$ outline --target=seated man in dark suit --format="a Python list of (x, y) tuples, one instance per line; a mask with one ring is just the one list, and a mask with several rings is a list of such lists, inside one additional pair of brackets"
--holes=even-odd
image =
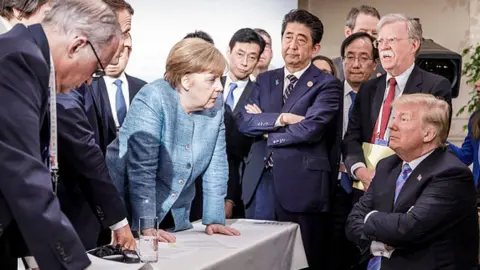
[(362, 147), (363, 142), (384, 145), (388, 144), (390, 130), (387, 125), (392, 121), (391, 106), (392, 102), (403, 94), (422, 93), (429, 93), (442, 98), (451, 105), (451, 85), (447, 79), (441, 76), (424, 71), (415, 65), (415, 57), (420, 48), (422, 37), (422, 28), (418, 22), (401, 14), (388, 14), (381, 19), (378, 25), (378, 38), (374, 44), (378, 48), (381, 62), (387, 73), (377, 78), (368, 81), (362, 84), (357, 94), (348, 127), (344, 138), (342, 151), (347, 172), (351, 175), (354, 181), (361, 181), (365, 190), (359, 190), (358, 198), (367, 189), (374, 174), (374, 168), (367, 168)]
[(471, 171), (456, 156), (446, 149), (445, 144), (448, 135), (450, 112), (448, 103), (428, 94), (412, 94), (402, 96), (394, 102), (395, 117), (390, 124), (391, 132), (389, 146), (397, 153), (380, 161), (377, 166), (375, 176), (368, 190), (354, 207), (348, 218), (346, 228), (347, 237), (366, 251), (370, 250), (374, 256), (369, 262), (367, 270), (392, 270), (457, 269), (468, 270), (477, 269), (479, 236), (476, 203), (476, 192)]
[[(123, 45), (120, 50), (120, 58), (114, 58), (103, 71), (105, 78), (96, 78), (91, 85), (85, 84), (66, 95), (58, 95), (57, 100), (59, 143), (59, 158), (63, 168), (60, 172), (60, 181), (58, 195), (63, 211), (71, 221), (86, 248), (91, 249), (99, 245), (109, 244), (111, 240), (111, 233), (109, 229), (114, 230), (114, 241), (129, 248), (134, 248), (135, 243), (126, 218), (126, 212), (117, 190), (110, 179), (106, 165), (104, 155), (106, 147), (116, 136), (119, 125), (123, 122), (129, 103), (133, 97), (145, 83), (138, 79), (125, 75), (124, 71), (131, 48), (130, 29), (133, 10), (131, 6), (123, 0), (103, 0), (109, 7), (115, 11), (123, 34)], [(100, 233), (102, 228), (106, 229), (99, 242)]]
[[(37, 261), (40, 269), (85, 269), (90, 263), (83, 246), (70, 222), (61, 211), (57, 198), (53, 192), (51, 172), (58, 168), (56, 161), (57, 154), (54, 147), (49, 147), (50, 143), (54, 144), (56, 136), (55, 125), (49, 125), (55, 121), (55, 93), (67, 94), (72, 88), (86, 82), (91, 82), (93, 74), (97, 73), (98, 69), (110, 62), (121, 42), (120, 30), (115, 14), (102, 1), (70, 0), (67, 5), (62, 1), (54, 2), (42, 23), (29, 26), (18, 24), (5, 34), (0, 36), (0, 102), (0, 193), (0, 269), (4, 270), (17, 269), (15, 257), (27, 255), (27, 248)], [(52, 171), (46, 167), (48, 162)]]

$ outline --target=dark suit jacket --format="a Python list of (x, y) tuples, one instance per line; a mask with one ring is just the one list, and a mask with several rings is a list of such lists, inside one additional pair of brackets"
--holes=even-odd
[[(113, 113), (110, 104), (104, 79), (100, 77), (100, 79), (93, 81), (89, 87), (82, 86), (82, 88), (78, 90), (85, 98), (85, 110), (86, 110), (89, 122), (91, 124), (95, 134), (97, 142), (104, 154), (107, 146), (117, 137), (117, 132), (113, 117)], [(126, 74), (129, 87), (129, 97), (130, 103), (138, 92), (146, 83), (146, 82), (138, 78)]]
[[(362, 84), (357, 94), (351, 116), (346, 133), (344, 137), (342, 151), (348, 172), (351, 173), (351, 167), (358, 162), (365, 162), (362, 147), (362, 142), (371, 142), (372, 133), (380, 111), (386, 87), (386, 73), (378, 78), (372, 79)], [(447, 79), (441, 76), (427, 72), (415, 65), (410, 76), (407, 81), (403, 94), (424, 93), (436, 96), (441, 97), (451, 105), (451, 85)]]
[[(472, 173), (454, 154), (442, 148), (438, 148), (417, 166), (407, 179), (394, 205), (394, 197), (397, 179), (401, 171), (403, 161), (396, 155), (387, 158), (379, 162), (372, 184), (366, 193), (354, 207), (347, 220), (346, 233), (348, 238), (368, 251), (368, 247), (372, 239), (396, 248), (390, 259), (382, 259), (381, 270), (408, 269), (414, 270), (435, 269), (477, 269), (478, 263), (478, 245), (479, 241), (478, 218), (476, 204), (476, 193)], [(380, 212), (371, 214), (364, 225), (364, 218), (372, 209)]]
[[(244, 158), (248, 155), (253, 139), (244, 135), (239, 131), (235, 122), (235, 117), (240, 113), (242, 108), (247, 105), (247, 101), (251, 94), (254, 84), (254, 83), (249, 80), (233, 111), (229, 106), (225, 106), (225, 116), (224, 116), (226, 135), (226, 146), (227, 156), (229, 163), (229, 179), (226, 199), (234, 200), (235, 204), (241, 204), (241, 194), (240, 185), (241, 181), (240, 176), (240, 171), (243, 171), (244, 162)], [(222, 84), (224, 86), (226, 78), (222, 76)]]
[[(242, 180), (242, 198), (245, 204), (250, 203), (265, 166), (266, 159), (272, 154), (274, 163), (273, 172), (275, 183), (275, 192), (282, 207), (291, 212), (324, 212), (329, 210), (333, 183), (337, 180), (338, 166), (338, 159), (332, 160), (331, 155), (334, 141), (336, 136), (340, 135), (337, 141), (341, 139), (341, 133), (336, 130), (340, 125), (337, 117), (342, 117), (341, 101), (343, 94), (341, 83), (334, 77), (311, 65), (299, 79), (289, 98), (283, 106), (284, 68), (278, 69), (260, 74), (252, 91), (248, 104), (257, 104), (264, 112), (260, 114), (248, 114), (243, 107), (237, 117), (237, 122), (240, 132), (256, 138), (247, 157), (245, 170)], [(305, 116), (304, 120), (299, 123), (282, 127), (275, 127), (275, 122), (281, 113), (288, 113)], [(268, 139), (264, 139), (263, 133), (268, 133)]]
[[(0, 170), (0, 237), (8, 237), (9, 226), (13, 224), (17, 225), (30, 251), (42, 269), (83, 269), (90, 264), (82, 244), (70, 222), (61, 211), (57, 198), (53, 193), (50, 173), (44, 162), (46, 156), (42, 156), (42, 152), (48, 144), (49, 140), (48, 123), (49, 125), (48, 110), (50, 63), (50, 54), (47, 39), (40, 24), (27, 27), (19, 23), (10, 32), (0, 36), (0, 90), (1, 94), (0, 105)], [(22, 241), (22, 237), (12, 239), (12, 246)], [(40, 129), (47, 130), (46, 135)], [(4, 230), (8, 231), (2, 236)]]
[[(105, 161), (104, 152), (102, 152), (116, 133), (116, 129), (111, 114), (106, 88), (96, 88), (104, 79), (100, 79), (90, 86), (83, 85), (79, 89), (73, 90), (67, 95), (57, 95), (58, 128), (59, 132), (58, 140), (59, 146), (60, 180), (58, 195), (62, 209), (71, 221), (87, 250), (96, 247), (101, 227), (107, 228), (126, 218), (126, 211), (117, 191), (110, 178)], [(137, 78), (129, 85), (131, 100), (141, 87), (137, 83)], [(129, 83), (132, 77), (128, 76)], [(88, 102), (94, 100), (93, 104)]]

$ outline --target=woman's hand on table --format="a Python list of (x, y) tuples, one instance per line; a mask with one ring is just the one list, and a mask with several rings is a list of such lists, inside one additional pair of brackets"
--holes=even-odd
[(208, 235), (217, 234), (221, 234), (231, 236), (236, 236), (240, 235), (240, 232), (237, 230), (233, 228), (229, 227), (219, 224), (209, 224), (211, 225), (207, 225), (205, 231)]

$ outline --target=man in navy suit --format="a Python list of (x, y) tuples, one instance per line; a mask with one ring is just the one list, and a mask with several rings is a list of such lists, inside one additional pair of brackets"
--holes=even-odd
[(396, 153), (380, 161), (377, 166), (374, 178), (366, 192), (355, 205), (348, 218), (346, 229), (347, 237), (362, 248), (366, 257), (371, 253), (374, 257), (368, 261), (368, 270), (393, 270), (454, 269), (477, 270), (479, 237), (476, 195), (472, 172), (453, 154), (445, 146), (449, 128), (449, 104), (445, 101), (428, 94), (404, 94), (396, 99), (393, 105), (395, 116), (388, 126), (391, 130), (389, 146)]
[(330, 209), (331, 196), (338, 172), (339, 150), (334, 151), (341, 141), (341, 110), (342, 88), (339, 80), (310, 64), (312, 56), (319, 52), (323, 29), (322, 22), (314, 15), (304, 10), (293, 10), (285, 16), (282, 27), (282, 54), (286, 64), (284, 68), (269, 71), (259, 75), (248, 102), (237, 117), (239, 131), (255, 138), (246, 161), (246, 166), (242, 181), (242, 199), (246, 206), (246, 215), (250, 218), (296, 222), (300, 225), (304, 245), (310, 269), (321, 269), (328, 266), (328, 247), (329, 219), (327, 213)]
[[(123, 32), (124, 41), (119, 58), (112, 61), (105, 69), (105, 77), (94, 80), (91, 85), (83, 84), (79, 89), (71, 91), (68, 95), (59, 95), (57, 101), (59, 136), (59, 158), (63, 168), (60, 172), (60, 180), (58, 196), (63, 211), (71, 221), (86, 248), (91, 249), (101, 245), (109, 244), (111, 240), (111, 234), (110, 229), (114, 231), (114, 241), (128, 248), (134, 249), (135, 243), (127, 221), (125, 208), (114, 185), (109, 176), (105, 161), (104, 153), (107, 146), (116, 136), (119, 120), (122, 121), (125, 116), (128, 103), (138, 91), (145, 83), (135, 78), (125, 75), (124, 71), (131, 48), (130, 29), (133, 10), (129, 4), (122, 0), (104, 0), (116, 13)], [(116, 108), (116, 92), (123, 104), (117, 106), (123, 114), (112, 113), (111, 107)], [(101, 234), (102, 227), (106, 229), (107, 233)], [(105, 81), (109, 82), (107, 88)], [(110, 100), (115, 101), (111, 105)]]
[[(19, 24), (6, 34), (0, 36), (0, 90), (2, 97), (0, 101), (0, 159), (4, 162), (0, 164), (0, 269), (17, 269), (16, 265), (10, 264), (16, 257), (26, 255), (27, 249), (35, 257), (41, 269), (85, 269), (90, 263), (86, 255), (85, 250), (69, 221), (61, 211), (58, 201), (53, 192), (50, 172), (46, 165), (48, 158), (56, 152), (49, 149), (51, 115), (49, 108), (50, 91), (64, 94), (84, 82), (90, 82), (100, 67), (110, 62), (121, 42), (120, 29), (115, 15), (102, 1), (72, 0), (66, 4), (62, 2), (55, 3), (41, 25), (37, 24), (29, 27)], [(98, 21), (100, 15), (104, 20)]]

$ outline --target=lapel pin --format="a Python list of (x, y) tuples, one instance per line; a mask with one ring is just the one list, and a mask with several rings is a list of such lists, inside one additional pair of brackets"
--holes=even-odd
[(277, 80), (279, 79), (275, 80), (275, 85), (279, 85), (279, 80)]
[(313, 82), (312, 81), (308, 81), (307, 84), (308, 87), (312, 87), (313, 86)]
[(417, 178), (418, 181), (421, 181), (422, 177), (420, 174)]

